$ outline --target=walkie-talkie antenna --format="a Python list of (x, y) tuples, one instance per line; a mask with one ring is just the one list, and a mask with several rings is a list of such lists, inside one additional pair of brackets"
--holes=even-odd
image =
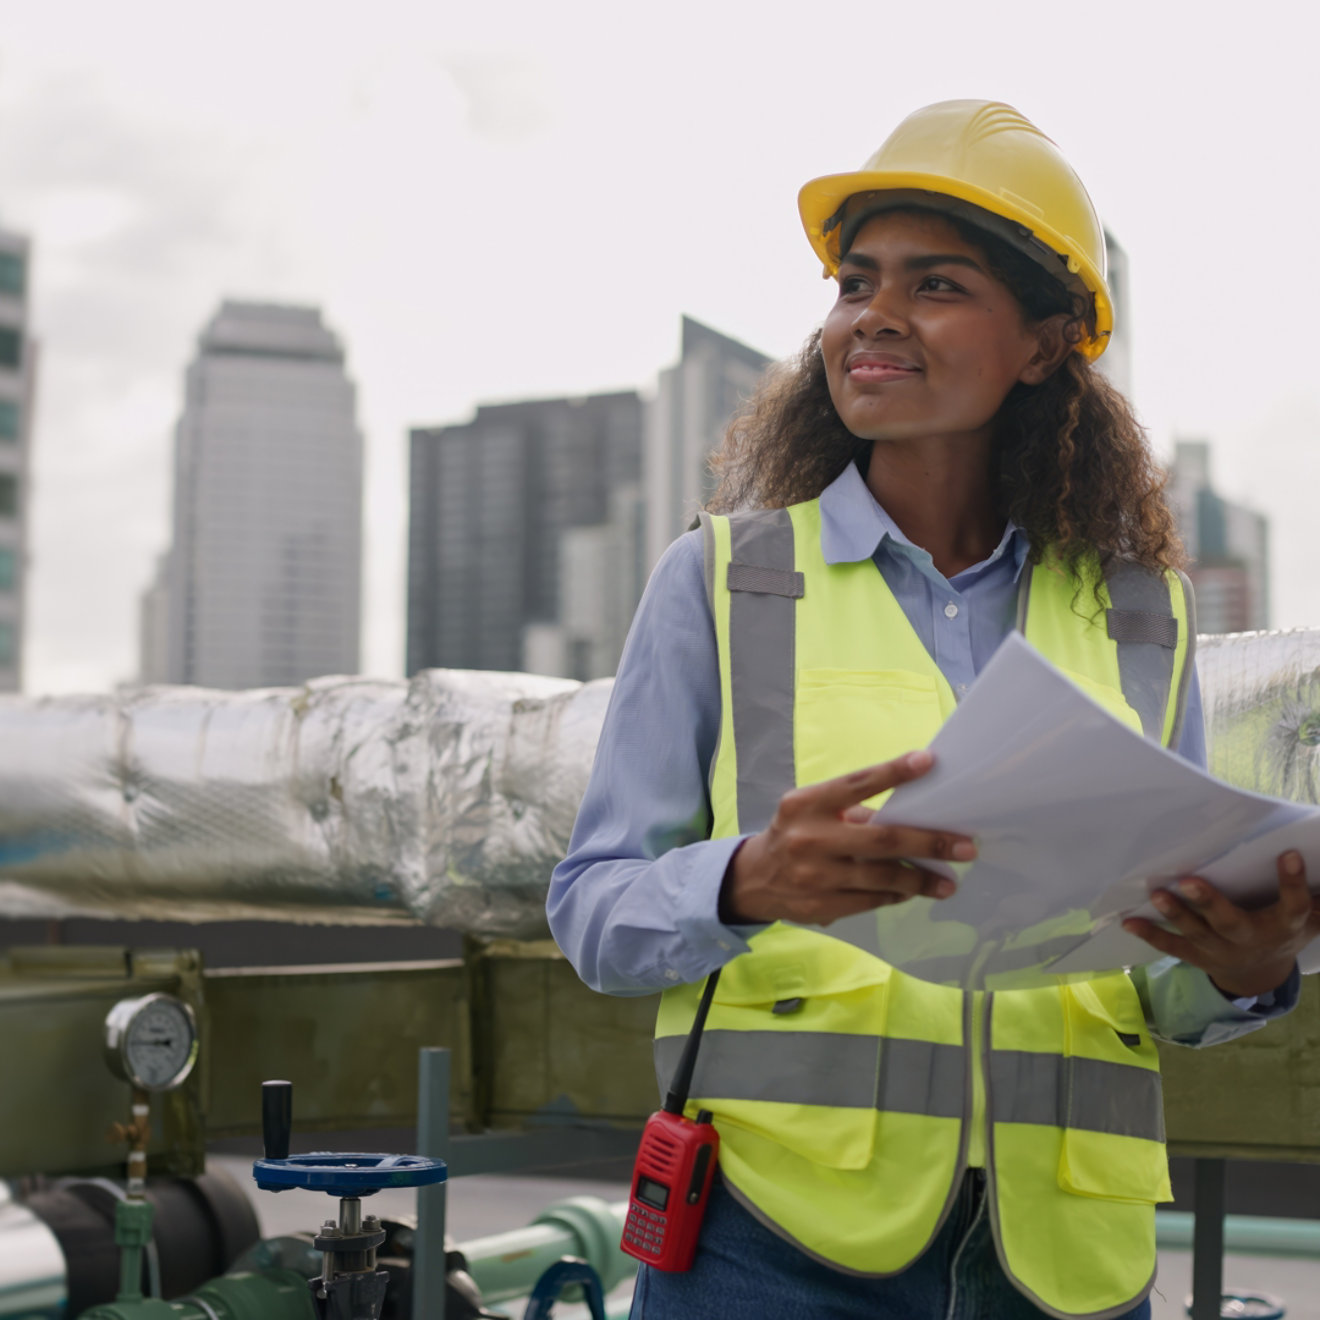
[(718, 967), (708, 976), (698, 1008), (675, 1073), (672, 1079), (663, 1107), (664, 1112), (679, 1115), (683, 1113), (691, 1086), (699, 1045), (720, 973)]

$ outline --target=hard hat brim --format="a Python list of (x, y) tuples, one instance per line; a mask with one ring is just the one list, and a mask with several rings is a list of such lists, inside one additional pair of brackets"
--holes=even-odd
[(967, 182), (935, 174), (904, 171), (857, 171), (819, 177), (803, 186), (799, 194), (799, 212), (810, 243), (824, 265), (826, 276), (835, 276), (839, 266), (838, 227), (826, 228), (850, 196), (866, 192), (916, 190), (932, 194), (932, 205), (938, 207), (939, 196), (954, 198), (1020, 225), (1067, 262), (1067, 267), (1091, 293), (1095, 304), (1095, 332), (1077, 345), (1077, 351), (1092, 361), (1104, 352), (1113, 329), (1113, 307), (1104, 275), (1086, 255), (1084, 246), (1072, 237), (1058, 233), (1046, 223), (1033, 205), (1005, 191), (994, 194)]

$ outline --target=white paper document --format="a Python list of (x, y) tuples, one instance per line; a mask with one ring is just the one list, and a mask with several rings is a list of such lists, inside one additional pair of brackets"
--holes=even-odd
[(1158, 918), (1148, 895), (1178, 877), (1200, 874), (1236, 900), (1263, 901), (1277, 892), (1275, 856), (1293, 846), (1303, 853), (1310, 876), (1320, 877), (1320, 809), (1234, 789), (1141, 737), (1095, 703), (1015, 633), (1008, 638), (930, 745), (937, 763), (928, 775), (895, 791), (875, 819), (968, 834), (976, 840), (979, 857), (970, 864), (921, 863), (956, 878), (959, 891), (947, 900), (916, 899), (830, 924), (827, 934), (850, 941), (920, 979), (978, 989), (1025, 987), (1158, 959), (1159, 951), (1121, 930), (1121, 921), (1130, 914)]

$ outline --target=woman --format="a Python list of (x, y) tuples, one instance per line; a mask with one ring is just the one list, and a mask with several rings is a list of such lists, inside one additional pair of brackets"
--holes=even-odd
[[(1082, 186), (1052, 143), (1007, 105), (951, 101), (911, 115), (859, 173), (813, 181), (800, 197), (806, 232), (838, 286), (835, 304), (798, 359), (773, 375), (727, 435), (712, 512), (658, 564), (631, 633), (569, 855), (554, 876), (548, 908), (555, 937), (588, 984), (614, 994), (665, 989), (657, 1029), (657, 1069), (669, 1074), (707, 974), (722, 967), (689, 1107), (711, 1109), (721, 1138), (720, 1171), (690, 1273), (640, 1272), (633, 1315), (659, 1318), (1146, 1316), (1154, 1268), (1153, 1204), (1169, 1196), (1153, 1034), (1194, 1045), (1238, 1035), (1296, 1000), (1295, 952), (1320, 929), (1296, 855), (1279, 859), (1279, 901), (1248, 914), (1192, 878), (1156, 900), (1173, 930), (1133, 921), (1128, 927), (1174, 959), (1070, 986), (984, 995), (920, 982), (836, 939), (783, 922), (817, 924), (913, 897), (946, 898), (951, 884), (910, 862), (975, 856), (971, 838), (868, 823), (877, 797), (930, 769), (924, 746), (1017, 620), (1039, 648), (1131, 726), (1204, 763), (1190, 651), (1192, 609), (1158, 475), (1127, 405), (1091, 368), (1112, 328), (1100, 226)], [(1142, 617), (1135, 635), (1111, 622)]]

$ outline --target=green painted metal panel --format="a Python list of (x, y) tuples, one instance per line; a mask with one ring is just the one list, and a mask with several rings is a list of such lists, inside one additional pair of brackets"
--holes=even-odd
[[(415, 1126), (418, 1049), (436, 1044), (452, 1049), (454, 1121), (472, 1132), (579, 1120), (635, 1129), (658, 1104), (650, 1053), (656, 997), (614, 998), (588, 991), (552, 945), (499, 943), (485, 947), (470, 943), (462, 961), (202, 971), (196, 953), (47, 947), (0, 954), (0, 1178), (36, 1172), (122, 1175), (124, 1153), (106, 1138), (110, 1122), (127, 1118), (128, 1088), (109, 1073), (101, 1054), (102, 1023), (109, 1008), (122, 997), (164, 989), (187, 999), (198, 1016), (203, 1046), (198, 1068), (180, 1091), (153, 1099), (152, 1173), (200, 1173), (206, 1138), (259, 1133), (259, 1083), (276, 1076), (295, 1085), (295, 1129), (304, 1132)], [(1298, 1012), (1237, 1042), (1203, 1051), (1163, 1048), (1169, 1140), (1174, 1154), (1320, 1161), (1320, 980), (1307, 978)]]
[(483, 958), (486, 1007), (483, 1039), (489, 1076), (488, 1113), (491, 1127), (519, 1126), (533, 1118), (565, 1118), (576, 1114), (617, 1124), (640, 1125), (658, 1105), (651, 1044), (658, 998), (653, 996), (623, 998), (600, 995), (585, 988), (570, 965), (549, 944), (522, 946), (495, 945)]
[(1166, 1120), (1171, 1152), (1176, 1155), (1211, 1156), (1320, 1162), (1320, 977), (1303, 978), (1301, 1000), (1294, 1013), (1236, 1041), (1202, 1050), (1161, 1046), (1161, 1062), (1165, 1080)]
[[(0, 954), (0, 1177), (16, 1177), (36, 1171), (56, 1175), (75, 1172), (123, 1177), (127, 1147), (108, 1138), (110, 1124), (130, 1120), (130, 1088), (111, 1074), (103, 1058), (103, 1028), (106, 1014), (118, 1000), (160, 990), (177, 995), (191, 1005), (205, 1034), (206, 1012), (199, 959), (192, 953), (45, 946)], [(149, 1169), (156, 1174), (194, 1175), (202, 1172), (204, 1143), (201, 1100), (205, 1084), (205, 1059), (178, 1091), (152, 1097)]]
[(469, 1099), (471, 1067), (464, 964), (456, 959), (430, 962), (332, 966), (289, 969), (237, 969), (208, 973), (205, 979), (210, 1016), (208, 1129), (213, 1138), (260, 1132), (260, 1088), (262, 1081), (277, 1078), (292, 1081), (295, 1133), (416, 1125), (418, 1051), (423, 1046), (448, 1046), (454, 1053), (452, 1110), (462, 1116)]

